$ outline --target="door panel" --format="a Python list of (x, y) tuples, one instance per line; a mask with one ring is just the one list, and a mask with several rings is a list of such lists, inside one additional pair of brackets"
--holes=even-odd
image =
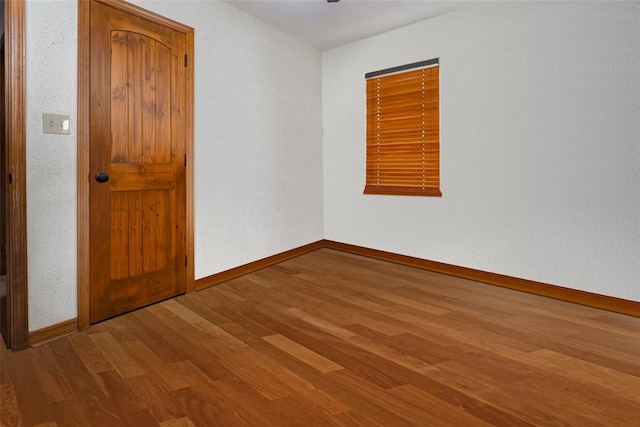
[(109, 174), (109, 181), (101, 183), (93, 179), (90, 186), (91, 245), (91, 319), (93, 323), (185, 292), (185, 219), (186, 215), (185, 184), (185, 122), (181, 113), (184, 103), (185, 70), (184, 66), (185, 36), (172, 30), (92, 1), (91, 12), (91, 90), (90, 113), (91, 137), (91, 175), (103, 172)]
[(170, 48), (144, 35), (123, 31), (111, 31), (111, 49), (112, 53), (111, 70), (112, 99), (111, 104), (111, 116), (112, 140), (111, 157), (112, 163), (165, 163), (171, 160), (171, 140), (170, 89), (171, 78), (170, 69), (171, 59)]
[(111, 201), (111, 257), (110, 276), (112, 280), (120, 279), (167, 268), (171, 266), (172, 255), (171, 228), (171, 190), (154, 190), (151, 191), (112, 192)]

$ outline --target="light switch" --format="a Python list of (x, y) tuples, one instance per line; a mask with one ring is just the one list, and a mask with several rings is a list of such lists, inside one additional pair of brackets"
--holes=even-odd
[(70, 134), (70, 120), (69, 115), (51, 114), (43, 113), (43, 132), (53, 134)]

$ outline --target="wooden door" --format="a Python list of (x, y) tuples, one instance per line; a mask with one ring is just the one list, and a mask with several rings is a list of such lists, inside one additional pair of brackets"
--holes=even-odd
[(91, 2), (90, 54), (91, 58), (90, 121), (90, 301), (90, 319), (93, 323), (185, 292), (186, 272), (185, 233), (186, 191), (185, 187), (186, 147), (186, 46), (185, 35), (162, 25), (97, 2)]

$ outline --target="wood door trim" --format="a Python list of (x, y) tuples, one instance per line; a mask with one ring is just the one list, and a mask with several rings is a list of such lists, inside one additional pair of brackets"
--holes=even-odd
[[(5, 182), (8, 178), (8, 173), (5, 172), (6, 164), (5, 160), (6, 152), (5, 114), (5, 92), (4, 88), (5, 84), (4, 80), (5, 72), (5, 49), (4, 32), (0, 37), (0, 68), (2, 79), (0, 82), (0, 101), (3, 117), (0, 123), (1, 140), (0, 149), (0, 172), (3, 176), (0, 176), (0, 251), (0, 275), (6, 275), (6, 264), (7, 258), (6, 254), (7, 230), (6, 212), (7, 208), (6, 199), (6, 194), (7, 190)], [(0, 8), (4, 13), (4, 4), (0, 4)], [(6, 322), (6, 319), (0, 319), (0, 323)], [(0, 314), (0, 316), (6, 316), (6, 314)], [(3, 324), (1, 329), (7, 326)], [(7, 334), (6, 331), (3, 336)]]
[(90, 0), (80, 0), (78, 4), (78, 63), (77, 82), (78, 86), (77, 113), (77, 242), (77, 320), (79, 330), (87, 329), (90, 324), (90, 208), (89, 200), (90, 148), (89, 104), (90, 100)]
[(7, 347), (13, 350), (21, 350), (28, 347), (28, 304), (26, 208), (26, 140), (25, 107), (26, 82), (25, 75), (25, 1), (5, 1), (5, 16), (4, 28), (5, 36), (5, 126), (7, 163), (7, 171), (12, 177), (12, 183), (7, 185), (7, 240), (7, 314), (8, 332)]
[(113, 0), (80, 0), (78, 4), (78, 113), (77, 124), (78, 139), (77, 146), (77, 174), (78, 256), (77, 284), (78, 306), (78, 330), (88, 329), (90, 322), (90, 207), (89, 201), (90, 169), (90, 126), (89, 115), (90, 93), (90, 11), (92, 2), (96, 2), (153, 22), (181, 33), (185, 34), (189, 59), (186, 74), (186, 88), (185, 92), (187, 134), (185, 138), (187, 160), (186, 179), (186, 251), (188, 262), (186, 274), (186, 292), (194, 292), (194, 228), (193, 193), (194, 189), (193, 168), (193, 144), (194, 138), (193, 127), (194, 73), (193, 68), (194, 30), (190, 27), (123, 1)]
[(155, 13), (132, 4), (121, 0), (92, 0), (97, 2), (134, 16), (151, 21), (162, 26), (181, 33), (186, 34), (193, 32), (193, 28)]
[(188, 66), (185, 75), (186, 82), (185, 95), (185, 123), (187, 131), (185, 153), (187, 158), (186, 177), (186, 216), (185, 233), (186, 231), (185, 249), (187, 258), (186, 279), (186, 292), (189, 293), (195, 291), (194, 244), (194, 30), (191, 29), (186, 32), (185, 49), (188, 56)]

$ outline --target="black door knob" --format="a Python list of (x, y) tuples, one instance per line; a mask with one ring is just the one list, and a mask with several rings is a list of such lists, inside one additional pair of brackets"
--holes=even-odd
[(95, 180), (99, 183), (104, 183), (108, 181), (109, 180), (109, 176), (107, 173), (103, 172), (100, 172), (95, 175)]

